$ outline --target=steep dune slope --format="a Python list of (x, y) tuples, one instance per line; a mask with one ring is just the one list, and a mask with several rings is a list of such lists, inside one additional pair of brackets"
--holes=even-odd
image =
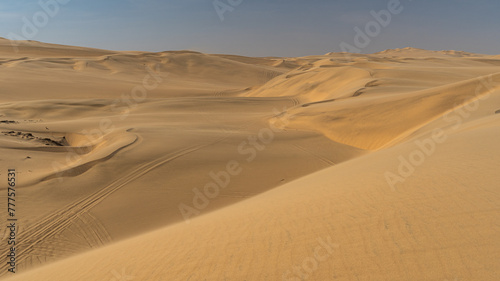
[(294, 115), (290, 127), (297, 129), (313, 129), (322, 133), (334, 141), (363, 149), (374, 150), (390, 145), (426, 124), (461, 105), (489, 94), (500, 86), (500, 69), (484, 62), (479, 62), (463, 57), (435, 62), (429, 62), (425, 59), (403, 62), (381, 62), (368, 55), (366, 60), (348, 64), (338, 63), (333, 67), (323, 68), (324, 65), (331, 66), (335, 63), (334, 59), (317, 61), (312, 68), (305, 70), (298, 69), (286, 75), (275, 78), (259, 88), (249, 92), (245, 95), (262, 97), (269, 96), (291, 95), (302, 101), (302, 107), (289, 109), (289, 114)]

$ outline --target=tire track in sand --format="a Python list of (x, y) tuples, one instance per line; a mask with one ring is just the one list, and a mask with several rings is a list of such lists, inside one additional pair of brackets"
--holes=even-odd
[[(183, 156), (223, 140), (223, 138), (211, 143), (192, 146), (182, 149), (173, 152), (142, 165), (127, 174), (125, 177), (117, 179), (110, 184), (96, 192), (85, 197), (44, 218), (37, 223), (27, 228), (18, 236), (18, 243), (21, 247), (17, 254), (17, 260), (18, 264), (23, 263), (38, 246), (49, 239), (61, 233), (69, 227), (76, 220), (82, 217), (85, 213), (108, 197), (110, 195), (126, 185), (162, 165)], [(85, 228), (94, 228), (97, 224), (95, 221), (89, 225), (84, 222)], [(85, 235), (90, 243), (94, 244), (93, 239), (86, 233)], [(101, 231), (94, 229), (96, 237), (103, 233)], [(7, 264), (2, 265), (3, 272), (7, 271)], [(104, 243), (105, 237), (99, 237), (98, 240)], [(9, 251), (2, 251), (6, 256)]]
[(327, 166), (333, 166), (337, 164), (327, 158), (323, 156), (319, 155), (316, 154), (304, 148), (297, 144), (292, 144), (294, 147), (298, 149), (311, 155), (325, 163), (329, 165)]

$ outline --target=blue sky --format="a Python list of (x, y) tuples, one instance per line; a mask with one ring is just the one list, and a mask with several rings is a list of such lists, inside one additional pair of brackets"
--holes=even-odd
[[(210, 53), (225, 53), (255, 56), (299, 56), (341, 51), (340, 44), (344, 42), (354, 46), (355, 26), (363, 30), (368, 23), (374, 20), (371, 11), (387, 10), (389, 2), (395, 0), (216, 0), (232, 8), (224, 13), (222, 22), (211, 0), (39, 0), (43, 3), (58, 1), (59, 11), (43, 22), (44, 11), (37, 0), (1, 0), (0, 5), (0, 36), (9, 37), (13, 34), (28, 39), (46, 42), (118, 50), (133, 50), (156, 51), (189, 49)], [(404, 9), (398, 14), (392, 14), (390, 24), (381, 28), (377, 35), (369, 38), (369, 43), (359, 50), (364, 53), (371, 53), (391, 48), (412, 47), (437, 50), (450, 49), (490, 54), (500, 54), (500, 16), (500, 0), (400, 0), (400, 6)], [(40, 16), (36, 32), (22, 34), (27, 20), (32, 24), (34, 15)]]

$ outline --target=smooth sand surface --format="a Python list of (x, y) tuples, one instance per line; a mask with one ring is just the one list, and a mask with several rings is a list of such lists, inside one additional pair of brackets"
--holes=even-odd
[[(500, 175), (500, 58), (457, 51), (430, 51), (411, 48), (395, 49), (369, 55), (336, 53), (296, 58), (260, 58), (181, 51), (155, 53), (110, 51), (31, 42), (18, 42), (15, 53), (9, 40), (0, 39), (0, 175), (12, 167), (17, 170), (17, 274), (8, 274), (8, 265), (2, 262), (1, 280), (410, 280), (497, 280), (500, 275)], [(6, 233), (2, 233), (2, 257), (8, 254)], [(4, 175), (0, 188), (5, 199), (7, 182)], [(7, 212), (0, 212), (1, 221), (7, 221)]]

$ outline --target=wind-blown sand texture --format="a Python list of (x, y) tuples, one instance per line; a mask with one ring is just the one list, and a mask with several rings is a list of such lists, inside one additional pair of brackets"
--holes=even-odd
[[(498, 280), (500, 273), (500, 175), (500, 57), (453, 51), (431, 51), (409, 48), (389, 50), (371, 55), (334, 53), (296, 58), (255, 58), (231, 55), (212, 55), (189, 51), (149, 52), (121, 52), (29, 42), (18, 42), (18, 52), (13, 51), (10, 40), (0, 39), (0, 166), (2, 199), (7, 191), (6, 169), (16, 168), (18, 181), (17, 200), (18, 225), (17, 274), (7, 274), (8, 265), (2, 262), (0, 278), (6, 280), (382, 280)], [(210, 173), (239, 170), (214, 197), (196, 201), (204, 208), (194, 206), (195, 188), (203, 192), (205, 186), (214, 180)], [(2, 257), (8, 255), (6, 236), (2, 233)], [(185, 222), (180, 207), (192, 211)], [(3, 210), (0, 215), (3, 224), (7, 215)], [(136, 91), (141, 84), (145, 92)]]

